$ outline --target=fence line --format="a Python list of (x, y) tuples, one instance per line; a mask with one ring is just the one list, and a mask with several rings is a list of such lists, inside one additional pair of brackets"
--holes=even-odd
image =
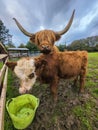
[(8, 57), (6, 55), (2, 57), (2, 54), (0, 54), (0, 62), (2, 59), (3, 65), (3, 66), (0, 71), (0, 130), (4, 130), (4, 121), (5, 107), (6, 96), (7, 82), (8, 68), (5, 64), (8, 60)]

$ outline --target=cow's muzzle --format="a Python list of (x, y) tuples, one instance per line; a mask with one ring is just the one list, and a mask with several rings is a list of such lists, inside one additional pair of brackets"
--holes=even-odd
[(49, 49), (44, 49), (40, 51), (42, 52), (40, 53), (48, 54), (52, 51)]

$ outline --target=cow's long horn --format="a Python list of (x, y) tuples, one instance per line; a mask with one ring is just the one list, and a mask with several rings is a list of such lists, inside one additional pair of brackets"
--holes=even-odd
[(33, 37), (31, 36), (35, 34), (31, 33), (30, 33), (24, 29), (20, 23), (18, 22), (16, 18), (13, 18), (14, 21), (15, 19), (16, 24), (21, 31), (22, 32), (27, 36), (29, 37)]
[(71, 25), (73, 21), (75, 11), (74, 9), (71, 17), (66, 27), (61, 31), (56, 32), (57, 34), (62, 35), (68, 31), (71, 26)]

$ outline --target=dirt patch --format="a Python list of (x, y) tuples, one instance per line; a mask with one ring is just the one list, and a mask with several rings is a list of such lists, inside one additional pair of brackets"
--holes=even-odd
[(38, 82), (33, 89), (32, 93), (40, 99), (40, 104), (37, 110), (36, 115), (33, 121), (29, 127), (24, 130), (97, 130), (98, 128), (98, 115), (95, 114), (98, 114), (98, 106), (97, 99), (92, 96), (88, 90), (86, 90), (84, 94), (78, 94), (78, 89), (74, 88), (72, 88), (72, 84), (69, 82), (62, 80), (61, 80), (59, 85), (58, 92), (58, 100), (55, 104), (54, 102), (48, 86), (44, 85), (39, 86)]

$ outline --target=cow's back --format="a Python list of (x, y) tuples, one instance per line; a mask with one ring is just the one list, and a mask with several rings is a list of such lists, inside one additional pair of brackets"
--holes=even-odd
[(87, 62), (87, 52), (85, 51), (68, 51), (64, 52), (60, 52), (58, 56), (59, 58), (59, 73), (58, 73), (60, 77), (63, 77), (68, 78), (73, 77), (79, 75), (79, 74), (81, 70), (85, 65), (86, 68)]

